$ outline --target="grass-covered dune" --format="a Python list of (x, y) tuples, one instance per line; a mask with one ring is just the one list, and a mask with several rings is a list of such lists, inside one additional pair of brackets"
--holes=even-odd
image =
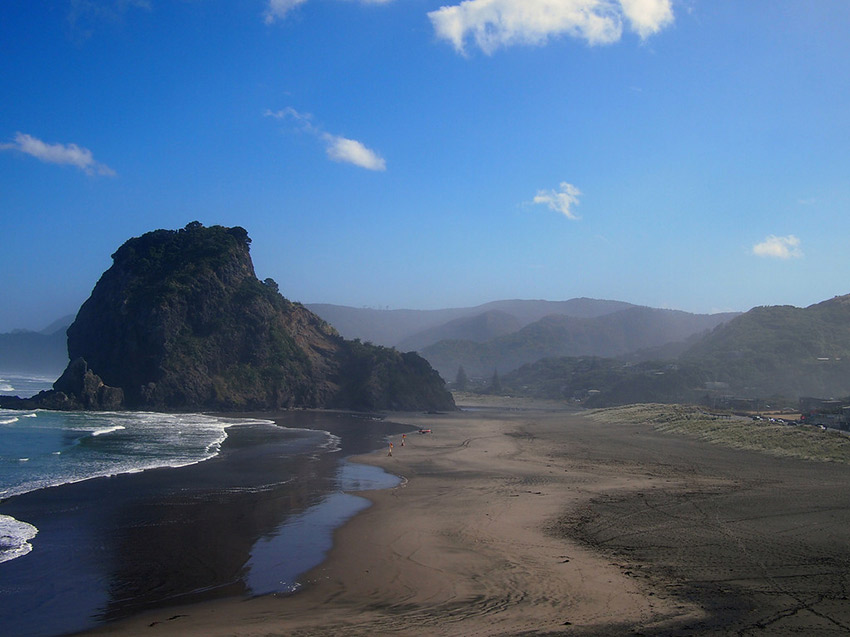
[(850, 464), (850, 436), (834, 430), (824, 430), (819, 427), (799, 424), (791, 425), (709, 414), (695, 406), (658, 404), (638, 404), (626, 406), (593, 410), (586, 413), (586, 417), (601, 423), (630, 423), (651, 425), (657, 430), (694, 436), (709, 442), (735, 448), (764, 452), (772, 455), (810, 460)]

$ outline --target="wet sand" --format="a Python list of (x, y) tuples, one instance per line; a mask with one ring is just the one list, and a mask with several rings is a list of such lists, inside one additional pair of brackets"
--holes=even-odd
[(392, 458), (381, 452), (360, 458), (407, 478), (401, 488), (364, 494), (375, 504), (338, 530), (328, 560), (302, 578), (303, 590), (292, 596), (227, 599), (154, 611), (99, 628), (97, 634), (140, 635), (518, 635), (847, 634), (850, 630), (850, 506), (848, 465), (779, 458), (755, 452), (730, 449), (681, 435), (659, 432), (646, 425), (606, 424), (567, 411), (500, 408), (433, 416), (394, 414), (392, 420), (433, 429), (433, 434), (408, 434), (404, 448), (396, 435)]
[(369, 504), (361, 498), (342, 494), (343, 485), (394, 485), (398, 481), (373, 468), (342, 462), (345, 457), (382, 448), (386, 436), (409, 430), (389, 422), (330, 412), (291, 412), (275, 418), (285, 428), (262, 424), (232, 427), (218, 457), (182, 468), (163, 468), (94, 479), (29, 492), (0, 502), (0, 512), (35, 525), (39, 530), (29, 555), (0, 564), (0, 634), (15, 636), (51, 636), (81, 630), (157, 608), (287, 590), (300, 574), (321, 562), (331, 543), (333, 529)]

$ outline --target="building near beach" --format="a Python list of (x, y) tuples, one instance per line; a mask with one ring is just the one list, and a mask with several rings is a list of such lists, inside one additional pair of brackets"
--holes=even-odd
[(811, 397), (801, 397), (798, 402), (802, 420), (808, 424), (819, 425), (842, 430), (850, 430), (850, 404), (843, 400), (826, 399)]

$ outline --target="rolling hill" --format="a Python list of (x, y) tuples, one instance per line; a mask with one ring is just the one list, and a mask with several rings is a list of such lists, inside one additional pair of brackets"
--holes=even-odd
[(715, 405), (749, 401), (753, 404), (782, 404), (790, 407), (801, 397), (841, 398), (850, 396), (850, 294), (803, 308), (788, 306), (757, 307), (722, 324), (692, 342), (676, 360), (637, 362), (607, 358), (567, 356), (541, 359), (500, 377), (503, 390), (513, 394), (565, 399), (579, 399), (589, 406), (615, 405), (636, 402), (704, 402)]
[(683, 353), (679, 360), (697, 366), (709, 374), (715, 381), (727, 383), (736, 394), (759, 396), (781, 395), (786, 396), (814, 395), (827, 397), (850, 395), (850, 295), (844, 295), (804, 308), (788, 306), (757, 307), (714, 330)]
[[(385, 310), (324, 304), (305, 304), (307, 308), (335, 327), (342, 336), (351, 339), (355, 338), (381, 345), (397, 347), (401, 349), (420, 349), (446, 338), (459, 338), (458, 334), (463, 333), (461, 338), (477, 341), (489, 340), (487, 319), (480, 319), (481, 333), (474, 334), (475, 317), (495, 312), (511, 316), (516, 320), (518, 329), (549, 315), (558, 314), (582, 318), (593, 318), (636, 306), (625, 302), (584, 298), (575, 298), (564, 301), (524, 300), (500, 300), (472, 307), (431, 310)], [(463, 319), (472, 319), (472, 323), (464, 327), (462, 322), (453, 326), (447, 325)]]
[(736, 315), (732, 314), (701, 315), (678, 311), (633, 306), (620, 311), (592, 318), (579, 318), (571, 316), (551, 315), (525, 326), (519, 331), (481, 343), (465, 340), (445, 340), (422, 349), (420, 353), (446, 378), (453, 378), (460, 365), (471, 376), (489, 376), (494, 370), (503, 373), (543, 358), (577, 356), (615, 357), (636, 351), (682, 341), (694, 335), (712, 329)]

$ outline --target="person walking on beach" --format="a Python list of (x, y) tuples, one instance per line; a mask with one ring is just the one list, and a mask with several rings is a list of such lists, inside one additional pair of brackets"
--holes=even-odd
[(391, 441), (389, 444), (388, 454), (386, 455), (391, 456), (392, 456), (393, 447), (393, 443)]

